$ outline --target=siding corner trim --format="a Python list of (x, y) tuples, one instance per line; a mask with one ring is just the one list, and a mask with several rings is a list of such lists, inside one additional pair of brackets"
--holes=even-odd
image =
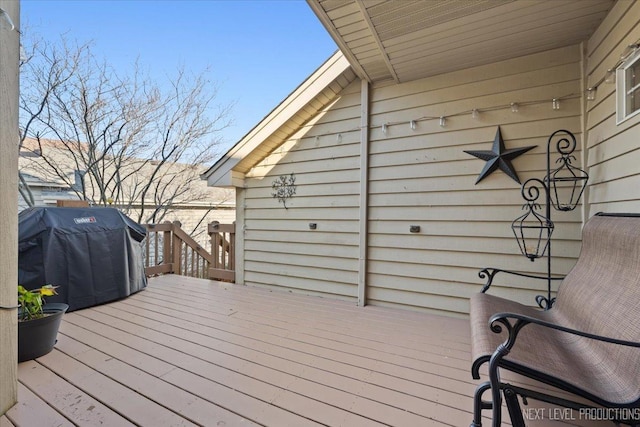
[(366, 300), (367, 259), (368, 243), (368, 172), (369, 168), (368, 164), (369, 156), (369, 84), (367, 80), (361, 79), (361, 110), (360, 133), (360, 180), (359, 221), (359, 251), (358, 284), (357, 292), (358, 302), (358, 306), (366, 306)]

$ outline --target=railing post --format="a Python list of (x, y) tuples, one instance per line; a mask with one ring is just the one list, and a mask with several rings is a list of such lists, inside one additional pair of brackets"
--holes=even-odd
[(175, 235), (174, 231), (176, 227), (181, 227), (181, 223), (178, 221), (174, 221), (172, 224), (172, 235), (173, 241), (172, 248), (172, 263), (174, 264), (173, 273), (178, 275), (182, 274), (182, 262), (181, 264), (182, 247), (181, 240)]
[(211, 240), (211, 247), (214, 263), (211, 267), (216, 268), (220, 268), (220, 258), (221, 254), (220, 247), (220, 236), (218, 231), (220, 222), (214, 220), (209, 226), (209, 231), (213, 233), (210, 234)]
[(233, 227), (229, 234), (229, 256), (228, 269), (231, 270), (235, 271), (235, 236), (236, 224), (235, 220), (232, 224)]
[(163, 264), (168, 264), (172, 265), (170, 273), (174, 272), (172, 251), (172, 232), (169, 230), (164, 231), (163, 238), (163, 250), (162, 255), (163, 259), (162, 260)]
[(231, 224), (220, 224), (217, 220), (209, 224), (208, 230), (211, 240), (211, 246), (212, 262), (208, 274), (209, 279), (218, 280), (227, 280), (233, 282), (235, 281), (235, 244), (235, 223)]
[[(144, 243), (145, 245), (145, 267), (151, 266), (150, 265), (150, 249), (151, 251), (150, 240), (151, 242), (150, 236), (153, 231), (153, 225), (146, 225), (145, 227), (147, 231), (147, 236)], [(156, 262), (157, 264), (157, 256), (155, 261), (154, 259), (155, 264)]]

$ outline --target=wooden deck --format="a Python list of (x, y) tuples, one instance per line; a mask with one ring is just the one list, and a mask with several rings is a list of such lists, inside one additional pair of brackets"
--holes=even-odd
[[(19, 364), (19, 403), (0, 419), (0, 426), (125, 426), (129, 425), (158, 426), (206, 425), (211, 426), (377, 426), (468, 426), (471, 420), (472, 396), (476, 384), (470, 377), (469, 336), (468, 321), (377, 307), (359, 308), (350, 303), (169, 275), (151, 279), (147, 289), (119, 302), (65, 314), (55, 351), (39, 359)], [(558, 425), (549, 422), (530, 425)]]

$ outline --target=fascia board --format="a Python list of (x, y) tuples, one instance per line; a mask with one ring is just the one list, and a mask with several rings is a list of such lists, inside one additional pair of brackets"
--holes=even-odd
[(217, 186), (223, 183), (228, 184), (232, 181), (230, 176), (223, 178), (245, 157), (251, 153), (257, 148), (269, 137), (326, 88), (331, 83), (351, 66), (342, 53), (338, 51), (298, 87), (282, 102), (219, 160), (203, 174), (202, 178), (208, 180), (208, 185)]

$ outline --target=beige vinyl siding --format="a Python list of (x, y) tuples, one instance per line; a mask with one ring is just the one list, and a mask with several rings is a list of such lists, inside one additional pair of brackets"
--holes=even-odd
[[(521, 180), (544, 177), (546, 144), (550, 134), (559, 129), (570, 129), (581, 141), (581, 51), (578, 45), (402, 84), (374, 87), (371, 92), (369, 245), (368, 304), (395, 305), (460, 315), (468, 312), (468, 297), (481, 288), (478, 269), (489, 266), (539, 273), (546, 271), (546, 261), (532, 263), (520, 254), (510, 227), (512, 220), (523, 213), (520, 186), (501, 171), (494, 172), (478, 184), (474, 184), (485, 163), (462, 150), (490, 150), (499, 124), (507, 149), (534, 145), (538, 146), (512, 162)], [(553, 212), (557, 228), (553, 248), (553, 273), (564, 274), (572, 267), (579, 252), (581, 214)], [(493, 292), (532, 305), (534, 297), (545, 289), (546, 283), (513, 279), (509, 282), (499, 281)], [(420, 120), (415, 130), (410, 129), (409, 122), (412, 118), (448, 116), (445, 127), (440, 127), (438, 119)], [(561, 110), (552, 110), (551, 99), (573, 95), (561, 101)], [(509, 107), (493, 110), (496, 106), (507, 106), (512, 102), (519, 103), (519, 112), (513, 114)], [(479, 109), (479, 119), (473, 119), (470, 114), (454, 115), (474, 108)], [(409, 233), (409, 225), (420, 225), (420, 233)], [(391, 123), (385, 135), (380, 127), (385, 123)]]
[[(528, 178), (544, 176), (547, 137), (556, 130), (566, 128), (575, 133), (581, 145), (582, 111), (581, 82), (582, 58), (580, 46), (573, 46), (404, 84), (374, 85), (371, 89), (368, 230), (366, 297), (368, 304), (387, 305), (458, 315), (468, 313), (468, 297), (482, 287), (478, 269), (490, 266), (544, 274), (546, 267), (544, 260), (532, 263), (520, 254), (509, 225), (522, 211), (521, 187), (499, 170), (474, 186), (484, 162), (467, 154), (462, 150), (490, 150), (499, 124), (507, 149), (534, 145), (538, 147), (512, 162), (523, 183)], [(261, 162), (248, 171), (239, 196), (244, 226), (243, 281), (247, 285), (282, 287), (289, 290), (356, 300), (358, 282), (360, 157), (360, 82), (354, 82), (332, 103)], [(555, 230), (553, 272), (564, 275), (573, 265), (580, 249), (581, 213), (554, 213)], [(535, 296), (544, 292), (546, 283), (533, 280), (514, 280), (508, 277), (497, 281), (493, 293), (532, 304)], [(271, 183), (280, 176), (295, 173), (297, 190), (285, 209), (272, 195)], [(444, 129), (435, 121), (424, 117), (449, 116)], [(456, 113), (479, 108), (479, 119)], [(551, 110), (551, 98), (562, 98), (560, 110)], [(513, 114), (507, 106), (512, 102), (520, 103), (519, 112)], [(420, 225), (421, 233), (409, 233), (410, 225)], [(415, 131), (410, 128), (408, 121), (419, 118)], [(386, 134), (381, 131), (383, 123), (389, 123)], [(309, 230), (309, 223), (317, 223), (317, 230)]]
[[(591, 184), (588, 193), (589, 206), (588, 215), (590, 216), (600, 211), (611, 212), (640, 212), (640, 145), (639, 132), (640, 116), (636, 116), (616, 125), (616, 85), (603, 82), (597, 89), (596, 100), (587, 102), (587, 113), (588, 147), (587, 158)], [(640, 24), (637, 19), (640, 14), (640, 3), (626, 0), (617, 2), (611, 12), (588, 42), (587, 57), (587, 76), (589, 85), (596, 84), (605, 74), (607, 70), (615, 65), (629, 44), (636, 43), (640, 37)]]
[[(246, 174), (244, 189), (238, 189), (244, 220), (244, 284), (257, 286), (278, 286), (290, 290), (338, 298), (355, 299), (357, 291), (358, 264), (359, 194), (360, 160), (359, 154), (360, 82), (356, 81), (343, 90), (339, 97), (310, 122), (305, 124), (287, 141)], [(287, 209), (272, 196), (272, 184), (279, 176), (295, 174), (296, 195), (286, 201)], [(317, 223), (317, 230), (309, 230), (309, 223)]]
[[(552, 132), (564, 128), (573, 131), (582, 145), (582, 54), (578, 45), (403, 84), (374, 85), (370, 92), (370, 130), (368, 232), (366, 298), (368, 304), (395, 306), (455, 315), (467, 314), (469, 296), (480, 289), (479, 269), (490, 266), (534, 273), (546, 272), (545, 260), (532, 263), (520, 254), (509, 225), (522, 211), (521, 187), (499, 170), (475, 186), (476, 180), (485, 163), (469, 155), (463, 150), (490, 150), (499, 124), (507, 149), (535, 145), (535, 149), (512, 162), (521, 180), (544, 177), (547, 139)], [(358, 284), (360, 156), (360, 82), (354, 82), (332, 103), (245, 175), (244, 188), (239, 190), (244, 242), (240, 265), (244, 265), (241, 283), (258, 286), (276, 286), (293, 291), (355, 300)], [(564, 274), (572, 267), (580, 250), (581, 210), (569, 213), (554, 212), (553, 273)], [(547, 289), (544, 281), (506, 278), (498, 279), (492, 293), (530, 304)], [(272, 195), (271, 183), (280, 176), (295, 173), (297, 190), (285, 209)], [(481, 110), (478, 119), (456, 114), (474, 108)], [(448, 116), (446, 127), (440, 127), (437, 121), (424, 117)], [(551, 98), (562, 98), (560, 111), (551, 109)], [(519, 112), (513, 114), (507, 106), (512, 102), (519, 102)], [(420, 225), (421, 233), (409, 233), (410, 225)], [(410, 128), (408, 121), (419, 118), (415, 131)], [(309, 223), (317, 223), (317, 230), (309, 230)], [(381, 127), (390, 122), (385, 135)], [(579, 147), (575, 157), (583, 158)]]

